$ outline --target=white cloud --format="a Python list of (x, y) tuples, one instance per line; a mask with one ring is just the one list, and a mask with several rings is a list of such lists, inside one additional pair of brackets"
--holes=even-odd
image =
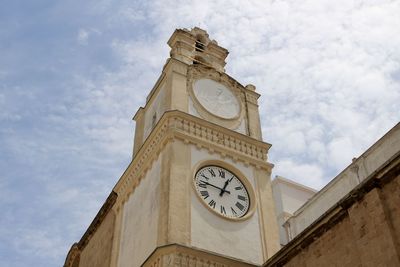
[(25, 228), (18, 231), (15, 237), (13, 245), (17, 248), (16, 249), (24, 254), (44, 258), (48, 257), (49, 260), (53, 260), (63, 256), (64, 253), (59, 249), (63, 244), (61, 237), (53, 236), (46, 230), (42, 231), (38, 231), (38, 229)]
[[(159, 0), (144, 2), (122, 0), (117, 3), (109, 0), (104, 0), (87, 10), (88, 20), (75, 28), (77, 48), (86, 56), (86, 47), (97, 41), (102, 50), (97, 50), (93, 45), (93, 57), (86, 57), (71, 69), (60, 69), (63, 78), (49, 85), (44, 95), (61, 94), (50, 101), (38, 97), (36, 91), (25, 87), (12, 86), (14, 97), (11, 101), (2, 91), (0, 95), (0, 107), (13, 107), (12, 114), (26, 114), (32, 111), (34, 120), (21, 129), (12, 124), (1, 125), (0, 133), (7, 138), (7, 149), (31, 167), (32, 181), (42, 183), (46, 193), (39, 200), (48, 208), (37, 210), (33, 216), (28, 210), (35, 206), (24, 207), (26, 221), (50, 217), (55, 219), (36, 227), (37, 234), (29, 227), (20, 227), (15, 239), (15, 245), (29, 255), (41, 255), (62, 262), (73, 239), (78, 238), (86, 228), (130, 159), (134, 127), (130, 119), (140, 105), (144, 105), (146, 97), (156, 81), (168, 56), (167, 40), (176, 28), (199, 26), (207, 30), (211, 38), (230, 51), (227, 61), (227, 73), (243, 84), (252, 83), (262, 95), (260, 102), (261, 117), (264, 139), (273, 145), (270, 152), (270, 161), (275, 164), (274, 173), (319, 189), (395, 124), (400, 118), (398, 107), (400, 100), (400, 1), (345, 1), (312, 0), (300, 1), (240, 1), (182, 0), (171, 2)], [(59, 221), (65, 219), (57, 209), (61, 207), (71, 223), (67, 226)], [(13, 169), (29, 169), (18, 161)], [(62, 53), (66, 51), (60, 48), (60, 61), (69, 62)], [(9, 190), (9, 184), (2, 182), (2, 190)], [(38, 104), (26, 111), (32, 101)], [(11, 72), (0, 76), (9, 79)], [(15, 204), (21, 196), (12, 199)], [(50, 247), (59, 247), (58, 253)], [(62, 89), (54, 90), (55, 84)], [(87, 65), (89, 70), (81, 72)]]
[[(304, 2), (282, 1), (269, 2), (253, 1), (249, 2), (223, 1), (194, 1), (192, 7), (181, 1), (173, 4), (162, 1), (156, 1), (149, 15), (155, 21), (160, 38), (166, 40), (175, 26), (182, 27), (199, 24), (204, 25), (211, 37), (230, 50), (227, 67), (228, 73), (243, 83), (255, 83), (263, 96), (261, 104), (263, 130), (265, 139), (273, 144), (272, 158), (279, 162), (282, 157), (290, 157), (295, 163), (301, 165), (304, 160), (321, 165), (323, 178), (327, 181), (350, 163), (351, 159), (365, 149), (399, 119), (394, 106), (400, 101), (400, 86), (398, 81), (394, 82), (390, 75), (399, 70), (400, 54), (398, 49), (400, 42), (400, 20), (396, 13), (400, 11), (400, 4), (392, 1), (383, 1), (375, 3), (360, 1), (355, 2), (343, 1), (338, 2), (309, 0)], [(358, 137), (361, 133), (357, 129), (369, 128), (371, 124), (386, 126), (369, 132), (369, 137)], [(194, 6), (198, 12), (188, 12)]]
[(335, 165), (336, 166), (343, 166), (350, 165), (352, 160), (355, 156), (354, 151), (355, 153), (354, 143), (353, 145), (350, 137), (340, 137), (334, 139), (329, 143), (328, 148), (329, 153), (328, 155), (328, 159), (332, 161)]
[(301, 163), (295, 162), (289, 159), (284, 159), (276, 162), (275, 169), (275, 173), (279, 173), (279, 175), (290, 179), (295, 179), (300, 183), (315, 189), (319, 189), (323, 187), (327, 182), (323, 176), (323, 172), (320, 166), (313, 164)]

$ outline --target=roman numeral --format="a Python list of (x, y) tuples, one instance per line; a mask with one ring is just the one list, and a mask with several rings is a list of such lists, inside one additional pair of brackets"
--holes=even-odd
[(233, 179), (235, 177), (233, 176), (232, 176), (229, 180), (230, 183)]
[(212, 176), (213, 177), (217, 176), (216, 175), (213, 169), (208, 169), (208, 170)]
[(205, 198), (203, 199), (207, 199), (209, 196), (209, 195), (208, 191), (200, 191), (200, 194)]
[(226, 215), (226, 212), (224, 206), (220, 205), (222, 206), (220, 206), (221, 212), (219, 213), (224, 214)]
[(214, 200), (212, 200), (208, 203), (209, 205), (209, 206), (215, 209), (216, 203)]
[(207, 180), (209, 180), (208, 176), (207, 178), (202, 172), (200, 175), (201, 176)]
[(231, 207), (232, 214), (237, 215), (236, 211)]
[(237, 208), (238, 207), (242, 212), (244, 208), (244, 207), (241, 203), (238, 202), (235, 204)]
[(225, 171), (224, 171), (220, 169), (217, 171), (219, 171), (219, 175), (221, 178), (225, 178)]
[(204, 183), (199, 182), (198, 185), (198, 186), (203, 188), (207, 188), (207, 185)]
[(239, 195), (238, 194), (238, 199), (244, 201), (246, 201), (246, 197)]
[(244, 188), (241, 186), (237, 186), (239, 187), (235, 187), (235, 190), (240, 190)]

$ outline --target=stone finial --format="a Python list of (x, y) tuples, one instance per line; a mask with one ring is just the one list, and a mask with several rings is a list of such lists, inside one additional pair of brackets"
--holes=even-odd
[(245, 86), (246, 89), (251, 91), (255, 91), (256, 90), (256, 86), (252, 85), (253, 84), (249, 84)]
[(201, 64), (216, 69), (217, 71), (224, 72), (224, 67), (226, 64), (225, 60), (229, 52), (224, 48), (219, 46), (215, 40), (210, 40), (208, 33), (204, 30), (197, 27), (190, 30), (184, 29), (177, 29), (169, 39), (168, 44), (171, 48), (170, 57), (176, 59), (189, 65), (196, 64)]

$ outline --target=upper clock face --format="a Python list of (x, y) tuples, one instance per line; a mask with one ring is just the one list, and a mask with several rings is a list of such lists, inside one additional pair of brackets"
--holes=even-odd
[(239, 115), (240, 109), (239, 102), (233, 93), (225, 86), (213, 80), (209, 79), (198, 79), (194, 84), (193, 89), (195, 96), (202, 106), (208, 111), (213, 114), (225, 119), (230, 119), (234, 118)]
[(195, 181), (195, 188), (201, 200), (213, 211), (227, 218), (239, 218), (244, 216), (249, 211), (250, 203), (249, 195), (247, 189), (238, 177), (227, 169), (217, 166), (212, 165), (203, 167), (197, 171), (194, 179)]

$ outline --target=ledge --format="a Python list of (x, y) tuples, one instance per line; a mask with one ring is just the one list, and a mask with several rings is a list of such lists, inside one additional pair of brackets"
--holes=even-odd
[(128, 167), (117, 183), (113, 190), (118, 194), (119, 198), (117, 207), (119, 207), (120, 201), (124, 202), (128, 196), (140, 182), (146, 172), (157, 158), (166, 144), (177, 140), (194, 145), (200, 149), (202, 148), (207, 149), (213, 153), (219, 153), (223, 157), (229, 157), (236, 161), (240, 161), (246, 164), (271, 171), (273, 165), (267, 162), (267, 153), (272, 145), (255, 139), (249, 136), (241, 134), (180, 111), (166, 111), (141, 147)]
[(166, 266), (179, 266), (196, 267), (194, 266), (212, 267), (216, 266), (221, 267), (251, 267), (258, 266), (246, 262), (211, 252), (203, 250), (197, 248), (189, 247), (177, 244), (171, 244), (156, 248), (150, 256), (146, 260), (142, 265), (144, 267), (150, 267), (157, 266), (161, 267)]

